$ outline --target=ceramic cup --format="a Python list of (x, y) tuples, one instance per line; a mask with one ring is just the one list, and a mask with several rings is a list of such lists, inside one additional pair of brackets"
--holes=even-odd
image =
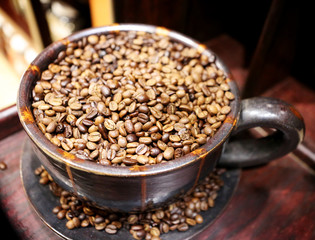
[[(105, 166), (89, 161), (82, 160), (54, 145), (44, 136), (37, 126), (32, 113), (32, 90), (42, 71), (46, 69), (48, 65), (56, 59), (60, 51), (65, 50), (67, 44), (93, 34), (106, 34), (111, 32), (128, 31), (132, 30), (167, 35), (172, 39), (194, 48), (208, 56), (215, 56), (213, 52), (191, 38), (165, 28), (148, 25), (134, 24), (115, 24), (115, 25), (89, 29), (78, 32), (66, 38), (52, 44), (42, 51), (30, 65), (22, 77), (18, 97), (17, 106), (20, 119), (25, 130), (33, 144), (34, 154), (59, 185), (63, 188), (76, 194), (81, 198), (98, 207), (122, 211), (140, 211), (161, 206), (189, 190), (201, 179), (214, 169), (218, 163), (228, 167), (247, 167), (266, 163), (271, 160), (282, 156), (295, 149), (304, 138), (304, 125), (302, 117), (294, 107), (282, 101), (269, 98), (257, 97), (241, 101), (237, 87), (233, 80), (229, 82), (230, 89), (235, 96), (234, 100), (230, 102), (231, 111), (215, 135), (201, 147), (184, 156), (165, 163), (147, 166), (133, 166), (129, 167), (113, 166)], [(231, 135), (244, 130), (258, 126), (277, 130), (266, 137), (258, 139), (251, 139), (233, 138), (233, 141), (229, 141)], [(216, 65), (225, 72), (228, 78), (233, 79), (228, 69), (220, 59), (216, 57)]]

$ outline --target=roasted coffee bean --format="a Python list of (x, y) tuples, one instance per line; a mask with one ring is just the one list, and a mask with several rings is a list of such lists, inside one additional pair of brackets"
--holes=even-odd
[(134, 134), (128, 134), (126, 137), (127, 142), (136, 142), (138, 139), (138, 137)]
[(138, 147), (137, 145), (136, 152), (138, 155), (143, 155), (147, 152), (149, 148), (148, 149), (147, 145), (143, 144), (140, 144)]
[(145, 105), (140, 105), (138, 109), (139, 112), (142, 113), (148, 113), (149, 112), (149, 108)]
[(177, 226), (177, 230), (181, 232), (186, 231), (187, 231), (189, 227), (187, 223), (181, 223), (181, 224)]
[(96, 108), (93, 108), (87, 113), (86, 118), (88, 119), (92, 119), (96, 116), (98, 112)]
[(167, 147), (163, 153), (163, 157), (167, 160), (169, 160), (173, 159), (174, 153), (174, 148), (172, 147)]
[(57, 213), (57, 217), (58, 219), (62, 219), (65, 218), (66, 212), (66, 210), (62, 210)]
[(150, 150), (150, 155), (153, 157), (157, 157), (161, 152), (162, 151), (158, 148), (156, 147), (152, 148)]
[(110, 131), (116, 129), (116, 125), (114, 121), (110, 119), (105, 119), (104, 124), (105, 128)]
[(158, 228), (156, 227), (152, 227), (150, 230), (150, 234), (153, 236), (158, 237), (160, 236), (160, 232)]
[(195, 217), (195, 221), (199, 224), (203, 223), (203, 217), (199, 214)]
[[(223, 183), (219, 175), (225, 172), (222, 170), (216, 170), (208, 176), (191, 190), (183, 196), (178, 199), (174, 202), (156, 211), (150, 210), (146, 212), (134, 213), (126, 213), (110, 212), (104, 211), (85, 206), (85, 203), (70, 193), (61, 189), (53, 180), (49, 175), (46, 170), (41, 167), (35, 172), (41, 178), (46, 178), (50, 183), (55, 185), (49, 189), (59, 198), (60, 205), (55, 207), (52, 211), (58, 219), (62, 219), (66, 218), (65, 226), (69, 229), (74, 229), (80, 227), (86, 227), (90, 225), (94, 226), (95, 230), (101, 231), (105, 229), (106, 234), (115, 234), (124, 226), (128, 229), (131, 235), (136, 239), (160, 239), (161, 234), (166, 234), (170, 231), (178, 230), (180, 232), (186, 231), (191, 227), (204, 222), (203, 218), (199, 211), (208, 211), (208, 204), (215, 200), (211, 197), (216, 195)], [(215, 189), (217, 190), (204, 191), (206, 189)], [(109, 147), (117, 148), (114, 144)]]
[(124, 158), (122, 161), (125, 165), (130, 166), (137, 164), (139, 162), (135, 159), (131, 158)]
[(135, 130), (134, 126), (131, 120), (126, 120), (125, 123), (125, 128), (128, 133), (133, 133)]
[(5, 162), (1, 161), (0, 164), (0, 170), (2, 170), (2, 171), (7, 169), (7, 166)]
[(152, 141), (151, 137), (141, 137), (138, 139), (139, 143), (149, 145)]
[(105, 229), (106, 225), (106, 223), (105, 222), (101, 222), (99, 223), (95, 223), (94, 227), (95, 227), (96, 230), (101, 231)]
[(136, 157), (138, 163), (143, 164), (143, 165), (148, 163), (149, 159), (146, 155), (138, 155), (137, 158)]
[(144, 124), (144, 123), (148, 122), (149, 118), (149, 116), (144, 113), (139, 113), (138, 116), (138, 121)]
[(137, 215), (130, 215), (127, 220), (129, 224), (133, 224), (137, 223), (138, 219)]
[(105, 231), (106, 233), (111, 234), (116, 234), (117, 232), (117, 227), (115, 226), (116, 225), (110, 224), (106, 226)]
[(93, 132), (88, 135), (88, 140), (92, 142), (98, 142), (101, 138), (101, 134), (98, 132)]
[(66, 226), (69, 230), (70, 228), (70, 230), (75, 228), (75, 224), (74, 224), (73, 220), (69, 220), (66, 224)]

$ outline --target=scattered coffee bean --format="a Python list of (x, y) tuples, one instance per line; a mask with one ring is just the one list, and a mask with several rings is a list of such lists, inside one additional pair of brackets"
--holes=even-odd
[(202, 216), (203, 212), (209, 211), (214, 205), (215, 199), (218, 193), (219, 189), (223, 186), (223, 182), (219, 176), (225, 172), (224, 168), (216, 170), (199, 183), (196, 187), (180, 198), (175, 202), (156, 210), (150, 210), (146, 212), (134, 213), (125, 213), (106, 211), (91, 207), (74, 195), (61, 189), (53, 180), (48, 173), (42, 166), (33, 171), (35, 175), (40, 176), (40, 183), (44, 179), (52, 193), (59, 198), (60, 204), (52, 209), (53, 214), (60, 220), (65, 219), (65, 227), (71, 230), (76, 228), (92, 226), (98, 231), (104, 231), (108, 234), (114, 235), (122, 228), (126, 228), (135, 239), (160, 239), (170, 231), (177, 231), (182, 232), (186, 231), (197, 224), (201, 224), (205, 221)]
[(106, 226), (105, 231), (106, 233), (111, 234), (116, 234), (117, 232), (117, 227), (115, 226), (116, 225), (110, 224)]
[(6, 171), (7, 167), (6, 163), (2, 161), (1, 163), (0, 161), (0, 170), (4, 171), (5, 169)]

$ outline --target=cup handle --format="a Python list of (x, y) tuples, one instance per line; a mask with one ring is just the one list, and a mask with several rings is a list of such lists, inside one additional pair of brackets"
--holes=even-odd
[(281, 157), (295, 149), (299, 143), (303, 140), (305, 132), (305, 127), (303, 119), (300, 113), (291, 105), (283, 101), (277, 99), (262, 97), (253, 98), (242, 100), (241, 105), (241, 109), (239, 119), (235, 129), (232, 133), (232, 136), (244, 130), (256, 127), (263, 127), (276, 129), (276, 131), (269, 135), (258, 139), (253, 138), (249, 139), (242, 138), (235, 136), (235, 139), (232, 138), (226, 145), (224, 151), (218, 165), (225, 167), (248, 167), (255, 166), (267, 163), (272, 160)]

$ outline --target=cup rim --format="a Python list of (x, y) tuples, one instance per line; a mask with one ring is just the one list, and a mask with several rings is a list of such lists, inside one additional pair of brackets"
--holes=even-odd
[[(231, 133), (238, 120), (240, 108), (240, 100), (238, 88), (229, 70), (219, 57), (211, 50), (204, 45), (193, 39), (185, 35), (166, 28), (152, 25), (140, 24), (113, 24), (113, 25), (84, 29), (51, 44), (42, 51), (32, 62), (21, 78), (17, 101), (17, 110), (22, 126), (34, 144), (43, 152), (54, 160), (64, 164), (69, 167), (98, 175), (104, 175), (120, 177), (132, 177), (154, 175), (171, 171), (185, 167), (194, 163), (200, 160), (223, 145)], [(201, 53), (208, 56), (215, 55), (215, 63), (218, 68), (222, 69), (230, 80), (228, 83), (235, 99), (230, 102), (231, 111), (227, 116), (225, 120), (213, 137), (203, 145), (197, 149), (179, 158), (163, 163), (146, 166), (106, 166), (90, 161), (80, 159), (50, 142), (39, 129), (34, 119), (31, 109), (31, 95), (26, 86), (33, 86), (38, 79), (41, 73), (57, 56), (60, 51), (66, 48), (66, 45), (70, 42), (76, 41), (84, 37), (95, 34), (106, 34), (121, 31), (142, 31), (167, 36), (174, 40), (182, 43), (187, 46), (195, 48)]]

